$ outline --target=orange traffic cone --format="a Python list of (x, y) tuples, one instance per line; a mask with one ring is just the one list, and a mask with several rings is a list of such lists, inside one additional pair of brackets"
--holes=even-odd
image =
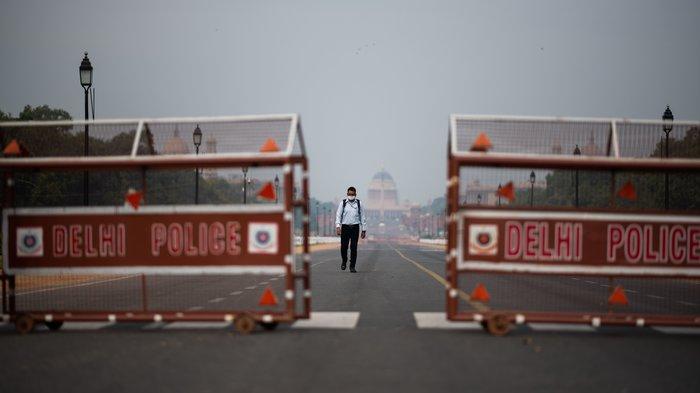
[(629, 303), (628, 299), (622, 286), (623, 285), (619, 285), (614, 288), (612, 293), (608, 299), (608, 303), (611, 305), (628, 305)]
[(617, 195), (621, 198), (632, 201), (635, 201), (637, 198), (636, 190), (634, 186), (631, 182), (632, 181), (627, 181), (623, 186), (618, 192)]
[(130, 189), (126, 195), (126, 202), (132, 206), (135, 210), (138, 210), (141, 201), (143, 197), (143, 193), (139, 191), (136, 191), (132, 189)]
[(260, 148), (260, 152), (264, 153), (277, 152), (280, 150), (278, 146), (273, 138), (268, 138), (265, 142)]
[(474, 141), (471, 147), (471, 151), (478, 151), (485, 152), (492, 148), (491, 142), (485, 132), (481, 132)]
[(272, 201), (276, 200), (276, 191), (272, 183), (273, 182), (267, 182), (257, 194), (258, 198), (266, 200)]
[(488, 302), (490, 298), (490, 294), (488, 292), (486, 288), (482, 283), (478, 283), (470, 295), (471, 300), (483, 302)]
[(279, 303), (275, 295), (272, 290), (268, 287), (267, 287), (263, 293), (259, 301), (259, 305), (262, 306), (275, 306)]
[(503, 197), (507, 199), (511, 202), (515, 201), (515, 196), (513, 182), (511, 181), (507, 183), (507, 184), (496, 191), (496, 195), (499, 196)]

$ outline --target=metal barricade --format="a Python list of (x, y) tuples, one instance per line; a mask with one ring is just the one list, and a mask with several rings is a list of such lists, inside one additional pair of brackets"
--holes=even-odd
[(541, 322), (643, 326), (666, 325), (700, 326), (700, 143), (700, 123), (610, 119), (527, 118), (453, 115), (450, 120), (448, 164), (447, 208), (449, 216), (447, 246), (447, 319), (455, 321), (478, 321), (493, 334), (506, 334), (512, 323)]
[[(22, 122), (0, 123), (0, 133), (4, 148), (0, 166), (4, 175), (2, 305), (3, 317), (11, 319), (22, 334), (31, 331), (37, 322), (44, 322), (50, 329), (59, 329), (64, 321), (141, 322), (216, 321), (234, 324), (239, 331), (248, 333), (258, 324), (268, 329), (310, 315), (311, 299), (309, 270), (308, 163), (298, 114), (286, 115), (201, 118), (50, 122)], [(296, 228), (304, 240), (300, 248), (293, 243)], [(186, 130), (193, 140), (179, 135)]]

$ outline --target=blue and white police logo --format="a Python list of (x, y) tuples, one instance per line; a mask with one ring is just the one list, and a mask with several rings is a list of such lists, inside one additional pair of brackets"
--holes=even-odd
[(16, 230), (17, 239), (16, 240), (16, 253), (18, 257), (39, 257), (43, 256), (44, 249), (43, 246), (43, 227), (18, 227)]
[(255, 254), (276, 254), (278, 251), (278, 223), (254, 223), (250, 222), (248, 226), (248, 253)]

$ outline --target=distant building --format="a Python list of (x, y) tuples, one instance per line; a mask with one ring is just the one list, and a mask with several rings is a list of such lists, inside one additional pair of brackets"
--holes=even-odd
[(406, 201), (402, 204), (399, 203), (398, 190), (395, 182), (390, 174), (383, 169), (374, 175), (368, 187), (368, 197), (366, 201), (363, 201), (367, 219), (369, 230), (376, 234), (398, 235), (405, 231), (404, 218), (410, 214), (411, 208), (410, 202)]
[(166, 141), (162, 150), (162, 154), (188, 154), (189, 150), (188, 146), (183, 139), (179, 136), (179, 131), (176, 127), (173, 132), (173, 136)]

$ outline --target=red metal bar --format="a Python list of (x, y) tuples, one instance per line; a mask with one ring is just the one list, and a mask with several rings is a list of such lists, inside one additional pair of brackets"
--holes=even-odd
[(601, 313), (547, 312), (536, 312), (505, 310), (491, 310), (487, 312), (460, 312), (454, 315), (450, 320), (457, 321), (479, 321), (486, 320), (492, 316), (497, 315), (504, 315), (508, 316), (511, 322), (516, 322), (516, 316), (520, 315), (524, 317), (524, 322), (529, 323), (561, 323), (584, 324), (592, 324), (594, 318), (598, 318), (600, 325), (637, 326), (639, 320), (643, 320), (643, 326), (700, 326), (700, 318), (696, 316), (685, 316), (665, 314), (632, 314), (622, 313), (610, 314), (605, 312)]
[[(303, 279), (304, 299), (303, 305), (304, 303), (303, 318), (309, 318), (310, 316), (311, 305), (310, 288), (310, 249), (309, 238), (310, 224), (307, 220), (303, 220), (303, 257), (304, 255), (303, 266), (305, 275)], [(302, 208), (304, 217), (309, 215), (309, 185), (308, 172), (309, 168), (308, 161), (305, 157), (302, 163), (303, 176), (302, 177), (302, 183), (304, 203)]]

